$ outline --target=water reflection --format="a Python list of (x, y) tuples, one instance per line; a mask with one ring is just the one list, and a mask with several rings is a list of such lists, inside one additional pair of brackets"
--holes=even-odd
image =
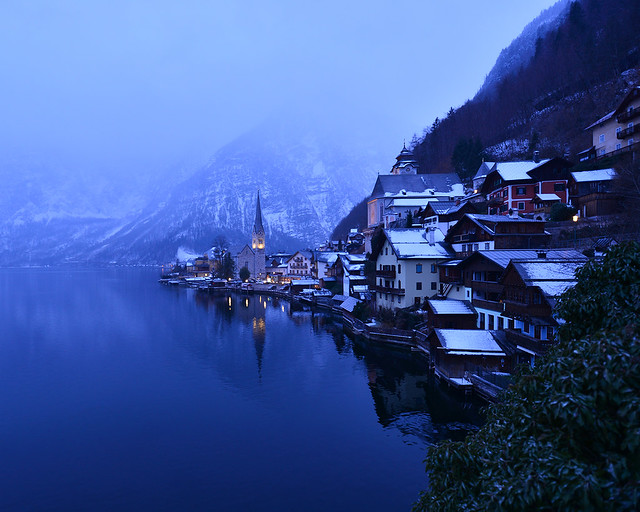
[[(428, 373), (426, 360), (419, 354), (403, 349), (394, 349), (345, 334), (340, 318), (323, 310), (315, 310), (269, 296), (231, 294), (223, 297), (203, 295), (197, 302), (230, 322), (233, 316), (250, 328), (256, 357), (258, 380), (262, 380), (263, 367), (269, 329), (282, 329), (282, 324), (269, 323), (269, 312), (273, 311), (280, 320), (284, 313), (291, 325), (301, 327), (308, 326), (314, 334), (330, 335), (337, 354), (344, 357), (354, 357), (364, 363), (364, 371), (378, 421), (383, 427), (400, 431), (410, 443), (418, 441), (430, 444), (446, 438), (461, 439), (470, 432), (477, 430), (482, 421), (481, 408), (483, 404), (472, 397), (467, 397), (443, 385)], [(292, 357), (282, 353), (278, 348), (274, 348), (281, 358)]]

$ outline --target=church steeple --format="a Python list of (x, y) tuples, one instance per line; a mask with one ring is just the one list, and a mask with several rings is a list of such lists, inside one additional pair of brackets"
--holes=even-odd
[(255, 223), (254, 221), (253, 232), (256, 233), (264, 233), (264, 230), (262, 222), (262, 218), (260, 202), (260, 195), (258, 189), (257, 197), (256, 210)]
[(265, 245), (265, 233), (262, 221), (262, 216), (260, 202), (259, 190), (257, 196), (256, 208), (256, 212), (254, 224), (252, 234), (252, 247), (255, 251), (259, 251), (264, 255)]

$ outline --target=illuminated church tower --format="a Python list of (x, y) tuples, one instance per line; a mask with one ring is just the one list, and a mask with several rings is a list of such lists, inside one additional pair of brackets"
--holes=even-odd
[(253, 226), (252, 237), (252, 246), (255, 256), (255, 276), (260, 279), (266, 278), (266, 271), (265, 264), (266, 260), (265, 253), (265, 233), (262, 221), (259, 190), (257, 196), (255, 221)]
[(258, 191), (256, 207), (255, 221), (253, 226), (251, 246), (247, 245), (237, 254), (236, 262), (238, 271), (246, 266), (250, 273), (250, 277), (263, 281), (266, 277), (265, 237), (265, 231), (263, 226), (259, 192)]

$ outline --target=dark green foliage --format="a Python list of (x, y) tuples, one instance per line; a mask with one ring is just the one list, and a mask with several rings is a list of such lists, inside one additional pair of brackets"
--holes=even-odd
[(412, 228), (413, 226), (413, 216), (411, 212), (409, 211), (406, 218), (406, 227), (408, 228)]
[(218, 277), (225, 279), (229, 279), (234, 277), (236, 269), (236, 265), (234, 260), (228, 251), (222, 257), (220, 263), (218, 273)]
[(571, 220), (573, 216), (577, 211), (574, 207), (568, 206), (562, 203), (554, 203), (551, 207), (550, 212), (550, 216), (549, 220), (552, 222), (557, 222)]
[(386, 239), (382, 228), (378, 226), (375, 230), (371, 240), (372, 251), (369, 256), (371, 260), (376, 261), (379, 253)]
[(361, 229), (366, 228), (368, 224), (367, 217), (367, 203), (369, 199), (368, 196), (354, 206), (351, 210), (338, 224), (334, 229), (331, 235), (331, 240), (342, 240), (346, 238), (350, 230), (354, 228)]
[(249, 279), (250, 275), (250, 272), (247, 266), (243, 266), (239, 271), (239, 276), (241, 281), (245, 282)]
[(365, 322), (369, 319), (371, 315), (371, 311), (369, 305), (364, 302), (359, 302), (354, 306), (353, 313), (354, 317), (364, 322)]
[(454, 148), (451, 159), (451, 163), (454, 169), (463, 182), (469, 181), (476, 173), (482, 162), (482, 155), (483, 147), (481, 141), (476, 137), (461, 137)]
[(399, 329), (408, 330), (414, 329), (416, 325), (422, 321), (422, 317), (414, 312), (406, 309), (401, 309), (396, 312), (394, 322), (394, 326)]
[(636, 243), (624, 243), (611, 248), (602, 263), (592, 259), (577, 272), (578, 283), (561, 297), (557, 307), (558, 314), (564, 319), (572, 319), (560, 327), (559, 333), (562, 339), (579, 338), (603, 329), (610, 331), (640, 324), (640, 245)]
[(416, 511), (452, 511), (479, 510), (502, 511), (634, 511), (640, 508), (640, 331), (638, 323), (640, 292), (640, 245), (634, 243), (616, 247), (609, 252), (602, 263), (590, 262), (578, 272), (578, 285), (562, 297), (560, 309), (568, 325), (559, 332), (560, 342), (539, 365), (516, 376), (512, 387), (505, 394), (502, 402), (489, 407), (487, 423), (477, 434), (470, 436), (463, 442), (444, 442), (430, 449), (426, 463), (431, 487), (414, 507)]

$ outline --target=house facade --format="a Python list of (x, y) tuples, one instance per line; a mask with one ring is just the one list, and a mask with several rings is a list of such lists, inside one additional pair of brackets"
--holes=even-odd
[(511, 249), (534, 249), (547, 247), (552, 236), (544, 230), (546, 222), (518, 217), (514, 214), (509, 216), (495, 215), (466, 214), (462, 219), (449, 229), (445, 239), (453, 247), (458, 258), (464, 258), (477, 251), (482, 250)]
[(583, 152), (582, 160), (590, 158), (599, 158), (639, 148), (635, 145), (640, 142), (640, 87), (636, 86), (627, 93), (615, 110), (607, 114), (585, 129), (592, 131), (592, 148)]
[(376, 272), (375, 303), (377, 308), (399, 309), (422, 303), (425, 298), (437, 295), (439, 284), (438, 264), (453, 257), (453, 253), (442, 240), (442, 234), (436, 235), (434, 230), (427, 231), (416, 229), (392, 229), (384, 230), (385, 240), (376, 256)]
[(314, 277), (315, 273), (313, 253), (306, 251), (298, 251), (287, 260), (287, 275), (292, 278), (299, 279), (303, 277)]
[(506, 215), (514, 211), (520, 214), (533, 214), (537, 203), (550, 200), (552, 195), (556, 196), (562, 203), (568, 203), (569, 197), (567, 188), (571, 163), (561, 158), (554, 159), (514, 162), (503, 162), (495, 163), (492, 169), (485, 178), (480, 190), (489, 202), (489, 214), (495, 214)]
[(582, 218), (586, 218), (598, 216), (609, 215), (617, 212), (620, 206), (619, 198), (612, 191), (612, 186), (617, 174), (614, 169), (602, 169), (598, 170), (584, 171), (571, 173), (570, 189), (570, 200), (572, 205), (579, 211)]

